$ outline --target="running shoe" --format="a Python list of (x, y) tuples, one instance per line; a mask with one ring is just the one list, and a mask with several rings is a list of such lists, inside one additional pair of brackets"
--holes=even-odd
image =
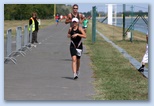
[(38, 41), (35, 41), (35, 43), (38, 43)]
[(78, 77), (76, 73), (74, 73), (74, 79), (77, 79)]
[(80, 71), (77, 71), (77, 75), (80, 75)]
[(141, 67), (137, 70), (140, 72), (144, 72), (144, 67)]

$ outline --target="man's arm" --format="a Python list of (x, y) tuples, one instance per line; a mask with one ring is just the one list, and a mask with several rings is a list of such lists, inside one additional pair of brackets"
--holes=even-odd
[(84, 20), (83, 14), (79, 14), (80, 20), (80, 24), (82, 24)]
[(69, 28), (67, 36), (69, 38), (71, 38), (70, 32), (71, 30), (71, 28)]
[(71, 17), (69, 13), (65, 21), (65, 24), (71, 23), (72, 19), (71, 21)]

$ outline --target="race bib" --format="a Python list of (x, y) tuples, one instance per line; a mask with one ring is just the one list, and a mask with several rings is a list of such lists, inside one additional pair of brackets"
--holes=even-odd
[(77, 56), (81, 56), (82, 52), (82, 49), (76, 49), (77, 53)]

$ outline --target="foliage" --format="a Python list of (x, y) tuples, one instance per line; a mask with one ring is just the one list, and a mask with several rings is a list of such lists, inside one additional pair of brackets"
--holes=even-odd
[[(31, 16), (32, 12), (36, 12), (38, 14), (38, 18), (44, 19), (48, 19), (53, 18), (54, 14), (54, 4), (4, 4), (4, 19), (7, 20), (20, 20), (29, 19)], [(56, 4), (56, 9), (57, 13), (64, 15), (66, 15), (70, 12), (71, 8), (69, 7), (72, 7), (68, 5), (68, 6), (64, 4)]]

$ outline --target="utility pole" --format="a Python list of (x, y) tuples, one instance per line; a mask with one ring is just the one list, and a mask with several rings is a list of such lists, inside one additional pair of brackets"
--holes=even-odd
[(54, 19), (56, 15), (56, 4), (54, 4)]
[(126, 8), (125, 4), (123, 4), (123, 40), (125, 40), (125, 12)]
[(134, 26), (132, 22), (133, 22), (133, 8), (134, 8), (132, 4), (131, 9), (131, 26), (132, 24), (131, 31), (131, 36), (130, 40), (132, 43), (133, 39), (133, 34)]
[(96, 39), (96, 6), (92, 7), (92, 43), (95, 43)]

